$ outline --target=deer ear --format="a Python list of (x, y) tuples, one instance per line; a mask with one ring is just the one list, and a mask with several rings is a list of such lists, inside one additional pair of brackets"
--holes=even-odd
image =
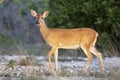
[(47, 17), (49, 13), (49, 11), (45, 11), (43, 14), (43, 18)]
[(32, 15), (32, 16), (36, 17), (37, 15), (36, 11), (34, 10), (30, 10), (30, 11)]

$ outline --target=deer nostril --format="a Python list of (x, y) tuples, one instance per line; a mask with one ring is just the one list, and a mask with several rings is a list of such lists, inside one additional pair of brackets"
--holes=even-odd
[(37, 22), (36, 20), (36, 24), (39, 24), (38, 20)]

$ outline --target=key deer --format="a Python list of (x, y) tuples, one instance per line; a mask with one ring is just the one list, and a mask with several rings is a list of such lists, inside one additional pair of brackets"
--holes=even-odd
[[(56, 69), (57, 70), (58, 53), (58, 49), (62, 48), (65, 49), (74, 49), (81, 48), (84, 52), (86, 55), (88, 59), (88, 60), (83, 70), (83, 72), (87, 72), (87, 70), (90, 64), (93, 57), (92, 53), (93, 54), (99, 58), (97, 59), (99, 59), (102, 71), (104, 71), (104, 66), (103, 62), (102, 55), (97, 49), (96, 51), (95, 44), (97, 40), (98, 34), (95, 30), (94, 30), (90, 28), (85, 28), (69, 29), (64, 29), (52, 28), (48, 28), (46, 24), (45, 23), (44, 18), (48, 16), (49, 12), (50, 11), (46, 11), (42, 14), (37, 14), (35, 10), (31, 10), (31, 12), (32, 16), (36, 18), (36, 21), (39, 27), (41, 33), (46, 42), (51, 46), (51, 49), (48, 54), (48, 60), (49, 64), (52, 69)], [(54, 53), (54, 57), (55, 65), (54, 67), (51, 62), (51, 57)]]

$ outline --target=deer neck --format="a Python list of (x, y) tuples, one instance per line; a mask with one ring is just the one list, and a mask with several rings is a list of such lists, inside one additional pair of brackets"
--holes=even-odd
[(44, 39), (45, 38), (46, 38), (49, 33), (48, 34), (48, 29), (44, 21), (41, 21), (39, 25), (39, 28), (41, 33)]

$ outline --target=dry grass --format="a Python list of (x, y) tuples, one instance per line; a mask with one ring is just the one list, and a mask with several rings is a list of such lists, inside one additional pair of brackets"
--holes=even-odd
[(19, 65), (22, 66), (35, 66), (36, 64), (33, 60), (33, 59), (29, 57), (25, 57), (27, 58), (24, 58), (19, 61)]

